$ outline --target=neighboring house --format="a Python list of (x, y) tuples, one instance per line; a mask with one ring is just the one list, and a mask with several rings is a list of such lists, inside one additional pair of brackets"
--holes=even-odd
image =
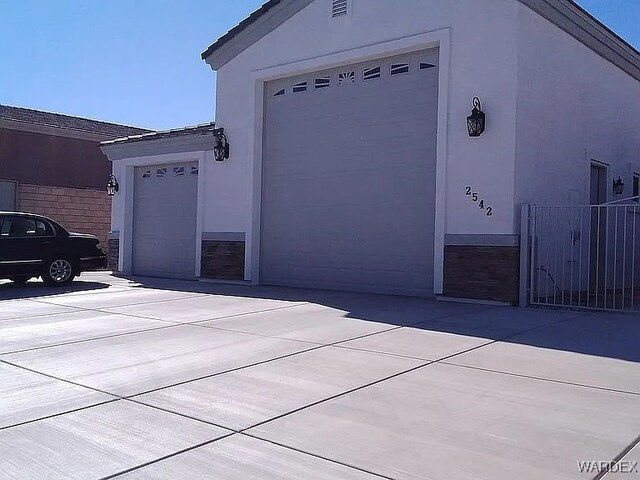
[[(103, 146), (123, 187), (114, 199), (112, 229), (119, 240), (118, 268), (125, 272), (242, 280), (254, 283), (426, 296), (439, 295), (516, 303), (518, 296), (521, 203), (590, 203), (590, 181), (599, 181), (608, 193), (612, 178), (621, 176), (628, 186), (640, 165), (640, 53), (570, 0), (282, 0), (271, 0), (212, 45), (201, 56), (217, 72), (216, 127), (223, 127), (231, 145), (231, 157), (216, 163), (210, 150), (216, 143), (211, 129), (190, 135), (199, 144), (181, 149), (173, 140), (145, 138), (117, 141)], [(472, 139), (465, 123), (476, 95), (486, 116), (486, 132)], [(160, 213), (153, 205), (162, 192), (177, 196), (183, 208)], [(147, 214), (164, 220), (150, 236), (137, 226)], [(199, 181), (185, 182), (180, 166), (195, 167)], [(170, 226), (185, 216), (191, 218), (189, 235)], [(593, 161), (606, 169), (591, 179)], [(181, 251), (181, 262), (174, 262), (175, 251)]]
[(9, 106), (0, 105), (0, 210), (29, 212), (49, 216), (70, 230), (93, 234), (98, 237), (105, 249), (110, 225), (111, 202), (104, 189), (110, 173), (110, 164), (100, 149), (99, 142), (121, 136), (150, 132), (148, 130), (53, 113)]

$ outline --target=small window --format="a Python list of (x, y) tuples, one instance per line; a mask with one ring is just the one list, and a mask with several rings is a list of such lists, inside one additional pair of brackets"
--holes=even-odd
[(330, 76), (323, 76), (325, 77), (320, 77), (315, 79), (314, 81), (314, 85), (315, 89), (319, 89), (326, 88), (330, 86)]
[(350, 72), (345, 72), (339, 73), (338, 78), (338, 85), (353, 84), (355, 81), (355, 72), (353, 71), (348, 71)]
[(173, 175), (176, 176), (183, 176), (185, 173), (185, 169), (182, 165), (181, 167), (174, 167), (173, 170)]
[(275, 97), (285, 95), (285, 90), (284, 88), (279, 90), (273, 95)]
[(47, 222), (45, 222), (40, 220), (36, 220), (36, 235), (39, 236), (53, 236), (54, 234), (53, 227)]
[(405, 74), (409, 72), (409, 64), (407, 63), (396, 63), (391, 65), (390, 73), (392, 76), (401, 74)]
[(5, 219), (7, 220), (2, 221), (2, 224), (0, 228), (0, 236), (3, 237), (8, 237), (9, 235), (10, 230), (12, 221), (9, 219)]
[(307, 91), (307, 87), (308, 85), (307, 81), (303, 81), (305, 82), (300, 82), (294, 85), (292, 91), (295, 93), (303, 92)]
[(332, 8), (331, 12), (332, 18), (340, 17), (343, 16), (348, 15), (349, 11), (349, 0), (332, 0)]
[(632, 193), (633, 197), (636, 197), (632, 200), (637, 203), (638, 203), (640, 199), (637, 197), (640, 196), (640, 174), (634, 172), (633, 177), (633, 183), (632, 188), (633, 186)]
[(379, 78), (381, 77), (381, 69), (378, 65), (377, 67), (367, 68), (366, 67), (363, 71), (363, 79), (365, 80), (369, 80)]
[(0, 180), (0, 211), (16, 211), (17, 182), (11, 181), (4, 181)]
[(199, 170), (197, 166), (192, 166), (191, 169), (191, 175), (197, 175), (199, 174)]
[(26, 237), (53, 236), (54, 232), (52, 226), (46, 222), (40, 220), (28, 218), (18, 218), (10, 218), (3, 220), (0, 232), (0, 236), (5, 237), (23, 238)]
[(150, 170), (146, 170), (141, 176), (142, 180), (143, 179), (151, 178), (151, 172)]
[(167, 172), (167, 168), (161, 168), (156, 170), (156, 177), (162, 178), (166, 176)]
[(431, 69), (436, 67), (436, 65), (426, 62), (420, 62), (419, 67), (420, 70), (424, 70)]

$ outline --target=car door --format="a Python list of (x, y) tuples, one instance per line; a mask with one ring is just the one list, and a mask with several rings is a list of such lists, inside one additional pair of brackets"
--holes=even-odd
[(0, 263), (2, 274), (7, 275), (35, 274), (40, 271), (51, 247), (54, 236), (53, 228), (45, 221), (35, 217), (5, 216), (0, 227)]

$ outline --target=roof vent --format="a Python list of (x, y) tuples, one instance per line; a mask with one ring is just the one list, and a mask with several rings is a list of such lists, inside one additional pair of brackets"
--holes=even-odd
[(332, 0), (332, 7), (331, 14), (332, 18), (341, 17), (349, 14), (349, 0)]

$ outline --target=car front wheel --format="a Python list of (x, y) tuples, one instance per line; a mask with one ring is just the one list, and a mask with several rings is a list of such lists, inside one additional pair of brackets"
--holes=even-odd
[(62, 258), (60, 259), (55, 259), (47, 262), (45, 269), (42, 276), (43, 281), (46, 285), (53, 286), (62, 286), (69, 285), (73, 280), (75, 276), (74, 269), (70, 261), (66, 259)]

